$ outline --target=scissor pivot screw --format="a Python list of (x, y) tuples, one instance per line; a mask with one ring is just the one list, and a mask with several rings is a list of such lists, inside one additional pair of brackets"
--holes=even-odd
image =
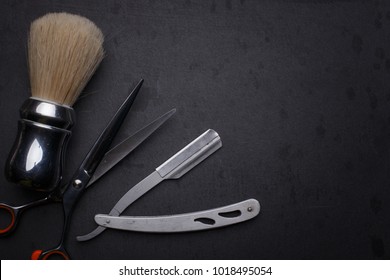
[(108, 220), (107, 218), (106, 223), (109, 224), (110, 222), (109, 218)]
[(73, 186), (76, 188), (79, 188), (83, 185), (82, 184), (81, 180), (77, 179), (73, 182)]
[(253, 208), (252, 207), (248, 207), (247, 210), (248, 212), (252, 212), (253, 210)]

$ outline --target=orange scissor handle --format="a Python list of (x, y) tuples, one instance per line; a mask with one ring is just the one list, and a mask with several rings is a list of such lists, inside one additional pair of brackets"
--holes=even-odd
[(10, 218), (10, 222), (6, 224), (6, 226), (0, 229), (0, 236), (3, 236), (9, 233), (14, 229), (16, 225), (16, 221), (17, 215), (19, 210), (9, 205), (2, 203), (0, 203), (0, 210), (7, 213)]
[(69, 256), (65, 250), (61, 247), (54, 249), (44, 252), (41, 250), (36, 250), (32, 253), (31, 258), (33, 260), (49, 260), (53, 258), (54, 257), (58, 257), (61, 259), (65, 260), (69, 260), (70, 259)]
[[(32, 207), (58, 201), (57, 197), (53, 194), (55, 194), (53, 191), (53, 193), (41, 199), (27, 203), (27, 204), (16, 206), (12, 206), (4, 203), (0, 203), (0, 212), (6, 213), (10, 218), (10, 222), (6, 223), (8, 222), (1, 221), (0, 232), (0, 237), (6, 235), (10, 233), (15, 229), (19, 219), (22, 213), (23, 212), (27, 209)], [(5, 226), (3, 225), (6, 224)]]

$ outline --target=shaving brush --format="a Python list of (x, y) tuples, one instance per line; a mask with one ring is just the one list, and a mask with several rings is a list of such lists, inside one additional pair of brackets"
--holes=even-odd
[(36, 20), (31, 24), (28, 42), (28, 61), (31, 91), (31, 97), (20, 107), (20, 117), (16, 139), (6, 163), (5, 173), (8, 180), (37, 191), (50, 191), (59, 185), (62, 177), (62, 171), (66, 146), (71, 135), (71, 128), (75, 121), (75, 114), (72, 107), (76, 100), (103, 58), (104, 52), (102, 45), (104, 40), (102, 32), (89, 20), (83, 17), (66, 13), (50, 13)]

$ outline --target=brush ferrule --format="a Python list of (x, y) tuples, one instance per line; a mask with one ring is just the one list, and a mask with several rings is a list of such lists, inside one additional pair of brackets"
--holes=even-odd
[(71, 107), (62, 105), (52, 102), (38, 99), (34, 98), (30, 98), (25, 101), (20, 109), (20, 115), (22, 119), (29, 120), (55, 127), (65, 129), (70, 129), (73, 125), (75, 121), (75, 115), (74, 111)]
[(7, 161), (5, 172), (7, 179), (11, 181), (34, 190), (43, 191), (50, 191), (59, 185), (62, 178), (62, 171), (66, 147), (71, 134), (70, 130), (75, 121), (75, 115), (74, 110), (70, 107), (61, 105), (51, 102), (31, 98), (26, 100), (20, 109), (21, 120), (19, 120), (17, 136)]

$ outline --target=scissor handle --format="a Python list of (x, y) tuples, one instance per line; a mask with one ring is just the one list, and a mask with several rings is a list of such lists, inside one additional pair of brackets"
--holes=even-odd
[(49, 260), (53, 258), (54, 257), (59, 257), (64, 260), (69, 260), (70, 258), (63, 245), (60, 245), (60, 246), (54, 249), (48, 250), (43, 252), (42, 250), (36, 250), (32, 253), (31, 258), (33, 260)]
[(55, 191), (47, 196), (41, 199), (34, 201), (28, 203), (23, 205), (17, 206), (12, 206), (4, 203), (0, 203), (0, 211), (6, 212), (10, 216), (11, 220), (6, 226), (0, 229), (0, 237), (9, 234), (15, 229), (20, 218), (21, 213), (28, 208), (32, 207), (49, 203), (54, 201), (58, 201), (58, 199), (55, 195)]
[(0, 236), (4, 236), (10, 233), (15, 229), (17, 222), (18, 221), (21, 208), (19, 207), (14, 207), (4, 203), (0, 203), (0, 211), (7, 213), (10, 218), (10, 222), (6, 224), (6, 226), (1, 228), (0, 231)]

